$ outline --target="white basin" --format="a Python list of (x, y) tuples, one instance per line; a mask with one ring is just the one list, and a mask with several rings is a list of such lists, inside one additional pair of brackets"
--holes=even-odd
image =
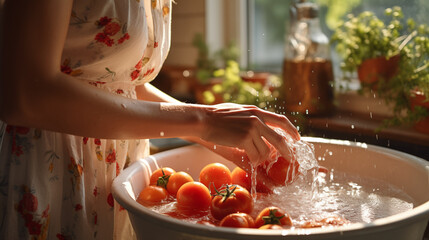
[[(195, 145), (180, 148), (159, 153), (140, 160), (127, 168), (114, 180), (112, 187), (113, 196), (124, 208), (128, 210), (131, 221), (139, 239), (215, 240), (228, 239), (259, 240), (258, 239), (270, 240), (274, 239), (291, 240), (319, 239), (378, 240), (422, 240), (429, 218), (429, 162), (411, 155), (381, 147), (352, 142), (317, 138), (302, 138), (314, 144), (317, 157), (324, 156), (323, 166), (343, 172), (386, 181), (401, 189), (413, 199), (415, 204), (413, 209), (402, 213), (375, 220), (369, 223), (354, 223), (347, 226), (307, 229), (270, 230), (248, 229), (239, 229), (207, 226), (200, 224), (193, 224), (159, 214), (138, 204), (135, 200), (141, 190), (148, 184), (150, 173), (160, 166), (171, 167), (177, 171), (187, 171), (197, 180), (201, 169), (210, 162), (221, 162), (233, 169), (235, 165), (201, 146)], [(331, 151), (333, 154), (324, 154)]]

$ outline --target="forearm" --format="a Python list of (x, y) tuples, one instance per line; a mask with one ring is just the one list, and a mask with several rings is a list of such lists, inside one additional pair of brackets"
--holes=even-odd
[(196, 130), (200, 123), (201, 108), (196, 105), (187, 105), (179, 103), (166, 106), (156, 102), (134, 100), (119, 96), (88, 85), (64, 74), (58, 73), (50, 79), (34, 79), (21, 86), (10, 85), (9, 91), (4, 91), (1, 97), (7, 99), (8, 103), (2, 110), (4, 120), (11, 124), (33, 127), (78, 135), (102, 138), (141, 138), (172, 137), (196, 134)]
[[(180, 101), (161, 91), (149, 83), (145, 83), (147, 84), (141, 85), (136, 87), (137, 97), (142, 100), (153, 101), (158, 102), (179, 103), (180, 103)], [(188, 141), (198, 143), (210, 149), (213, 149), (214, 144), (209, 142), (204, 141), (199, 137), (186, 135), (182, 135), (181, 138)]]

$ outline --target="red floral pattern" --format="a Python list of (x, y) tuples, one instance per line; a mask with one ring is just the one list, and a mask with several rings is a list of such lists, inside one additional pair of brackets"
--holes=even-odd
[(22, 188), (23, 193), (21, 199), (15, 207), (16, 211), (20, 214), (24, 221), (24, 224), (28, 232), (28, 234), (36, 237), (45, 236), (47, 232), (49, 221), (49, 204), (46, 208), (41, 215), (37, 213), (38, 205), (38, 200), (36, 196), (25, 184)]
[(30, 144), (28, 138), (25, 136), (29, 133), (30, 129), (26, 127), (22, 127), (16, 126), (7, 125), (6, 128), (6, 133), (10, 134), (12, 137), (12, 141), (11, 150), (12, 154), (18, 157), (25, 153), (27, 150)]
[[(106, 46), (111, 47), (117, 44), (121, 44), (125, 42), (126, 40), (130, 39), (130, 35), (129, 34), (126, 30), (124, 26), (126, 26), (126, 24), (122, 25), (121, 24), (117, 19), (110, 18), (106, 16), (105, 16), (100, 18), (100, 19), (96, 21), (96, 25), (98, 28), (102, 28), (102, 32), (97, 33), (94, 39), (96, 42), (105, 44)], [(121, 33), (121, 28), (122, 30), (122, 34), (121, 36), (117, 36), (120, 31)], [(117, 39), (116, 41), (115, 43), (115, 39)]]
[(61, 72), (62, 72), (68, 75), (74, 76), (78, 76), (82, 74), (83, 73), (81, 69), (79, 69), (79, 64), (74, 64), (77, 65), (73, 67), (69, 66), (71, 65), (71, 60), (69, 59), (65, 59), (61, 65), (60, 68)]
[(94, 139), (94, 143), (99, 146), (101, 146), (101, 140), (99, 139)]
[(75, 207), (75, 211), (83, 210), (82, 209), (82, 205), (80, 204), (76, 204)]
[(111, 149), (106, 158), (106, 162), (109, 163), (114, 163), (116, 160), (116, 153), (115, 149)]

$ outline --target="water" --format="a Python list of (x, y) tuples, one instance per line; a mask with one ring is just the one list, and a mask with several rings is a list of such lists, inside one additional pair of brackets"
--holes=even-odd
[[(396, 187), (388, 183), (375, 179), (363, 178), (356, 175), (347, 174), (332, 170), (326, 174), (322, 172), (318, 174), (315, 182), (312, 183), (310, 174), (305, 178), (300, 178), (291, 185), (275, 188), (273, 194), (267, 195), (259, 194), (255, 201), (255, 207), (251, 215), (255, 218), (263, 208), (271, 206), (276, 206), (284, 210), (291, 216), (294, 226), (298, 228), (307, 221), (312, 220), (319, 220), (327, 217), (338, 216), (344, 218), (352, 223), (368, 223), (380, 218), (386, 217), (410, 210), (414, 207), (413, 199)], [(154, 211), (180, 218), (190, 223), (207, 222), (217, 222), (208, 214), (203, 216), (190, 218), (184, 216), (180, 216), (176, 209), (176, 201), (163, 205), (152, 207)]]
[(304, 179), (300, 179), (292, 185), (274, 189), (274, 194), (267, 196), (259, 197), (256, 202), (254, 212), (256, 213), (266, 207), (273, 205), (281, 208), (288, 212), (293, 220), (295, 226), (298, 226), (311, 219), (319, 220), (326, 217), (335, 216), (343, 217), (353, 223), (362, 222), (369, 223), (376, 219), (382, 218), (403, 212), (412, 209), (414, 205), (412, 198), (396, 187), (386, 182), (374, 179), (363, 178), (356, 175), (347, 174), (336, 171), (332, 171), (326, 174), (324, 173), (318, 173), (316, 184), (317, 191), (314, 194), (314, 184), (309, 184), (308, 180)]
[[(287, 134), (282, 130), (278, 128), (273, 129), (278, 133), (283, 136), (286, 143), (291, 151), (291, 156), (288, 157), (293, 161), (297, 161), (299, 164), (298, 172), (305, 176), (309, 170), (318, 168), (318, 163), (315, 157), (314, 148), (312, 144), (302, 140), (296, 141), (294, 140)], [(270, 155), (274, 158), (270, 160), (273, 164), (280, 155), (277, 150), (271, 147), (271, 151)], [(267, 166), (267, 173), (272, 165), (272, 164)], [(285, 178), (288, 179), (288, 176)], [(299, 173), (294, 173), (297, 174)]]

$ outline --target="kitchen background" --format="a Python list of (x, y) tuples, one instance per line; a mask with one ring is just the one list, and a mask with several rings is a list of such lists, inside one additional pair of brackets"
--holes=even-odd
[[(421, 0), (320, 0), (310, 1), (318, 6), (317, 18), (320, 22), (320, 29), (329, 40), (329, 54), (325, 57), (332, 62), (333, 79), (329, 83), (333, 90), (332, 105), (326, 111), (316, 110), (312, 113), (311, 107), (305, 107), (307, 111), (291, 110), (287, 106), (285, 85), (289, 79), (284, 77), (285, 47), (288, 35), (295, 30), (293, 24), (297, 16), (293, 14), (293, 7), (296, 2), (291, 0), (220, 0), (216, 1), (188, 0), (177, 0), (173, 6), (171, 50), (160, 74), (153, 84), (182, 101), (211, 104), (228, 101), (251, 104), (284, 114), (293, 120), (303, 135), (344, 139), (354, 141), (360, 141), (396, 149), (429, 159), (429, 114), (425, 107), (415, 108), (408, 104), (397, 112), (391, 93), (403, 87), (385, 86), (381, 84), (368, 86), (359, 79), (357, 68), (352, 70), (341, 68), (345, 58), (336, 47), (341, 41), (349, 43), (354, 35), (350, 31), (339, 41), (332, 41), (337, 30), (345, 26), (344, 22), (353, 23), (365, 11), (369, 11), (372, 15), (385, 24), (383, 31), (394, 31), (391, 20), (395, 14), (403, 15), (399, 41), (405, 42), (405, 50), (409, 46), (408, 52), (401, 52), (401, 66), (407, 63), (402, 55), (409, 55), (409, 51), (416, 49), (415, 39), (420, 40), (426, 48), (414, 54), (420, 56), (415, 68), (423, 74), (418, 86), (422, 93), (429, 91), (429, 75), (426, 68), (429, 46), (428, 29), (413, 36), (413, 31), (407, 32), (410, 17), (416, 25), (429, 23), (429, 1)], [(419, 118), (408, 117), (406, 121), (397, 121), (398, 116), (410, 115), (416, 109), (423, 109)], [(376, 30), (368, 29), (358, 47), (364, 49), (364, 41), (370, 40), (369, 33)], [(388, 8), (394, 9), (392, 14), (385, 14)], [(401, 7), (400, 13), (395, 12), (395, 6)], [(405, 75), (411, 75), (412, 71), (407, 71)], [(257, 81), (262, 81), (260, 85), (254, 85)], [(352, 20), (350, 14), (357, 18)], [(406, 41), (407, 35), (412, 39)], [(249, 87), (254, 90), (246, 91)]]

